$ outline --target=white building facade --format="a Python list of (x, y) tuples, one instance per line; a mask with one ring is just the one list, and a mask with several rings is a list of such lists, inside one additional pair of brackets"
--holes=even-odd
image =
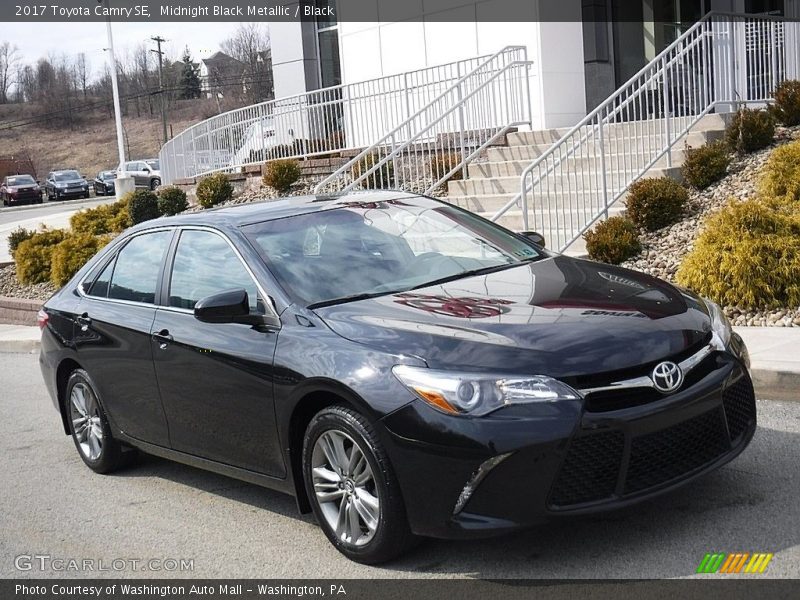
[[(394, 0), (370, 0), (359, 2), (359, 21), (348, 20), (346, 0), (339, 0), (338, 12), (343, 20), (326, 19), (315, 22), (271, 24), (272, 52), (276, 99), (328, 86), (355, 83), (494, 53), (507, 46), (524, 46), (532, 64), (529, 81), (534, 129), (570, 126), (578, 121), (708, 11), (800, 16), (800, 0), (558, 0), (403, 0), (401, 11)], [(495, 21), (504, 12), (514, 13), (515, 21)], [(316, 0), (319, 6), (335, 5), (336, 0)], [(298, 2), (286, 1), (290, 9)]]

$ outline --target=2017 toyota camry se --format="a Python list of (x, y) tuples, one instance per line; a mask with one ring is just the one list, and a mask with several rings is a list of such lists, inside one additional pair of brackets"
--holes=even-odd
[(715, 304), (645, 274), (551, 253), (532, 241), (449, 204), (402, 192), (367, 192), (337, 196), (295, 198), (158, 219), (135, 226), (112, 242), (46, 303), (39, 320), (43, 330), (40, 362), (48, 390), (85, 464), (103, 474), (127, 463), (136, 449), (293, 494), (301, 511), (311, 511), (334, 546), (351, 559), (371, 563), (387, 560), (409, 548), (419, 536), (454, 538), (490, 535), (561, 517), (621, 507), (666, 492), (730, 461), (747, 447), (757, 424), (747, 349)]

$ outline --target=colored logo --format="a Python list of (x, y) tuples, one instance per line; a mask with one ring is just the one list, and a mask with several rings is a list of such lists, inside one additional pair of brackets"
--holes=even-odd
[(753, 573), (763, 573), (772, 559), (774, 555), (773, 553), (707, 553), (702, 560), (695, 572), (709, 574), (713, 573), (726, 574)]
[(672, 362), (667, 361), (658, 364), (654, 369), (651, 376), (654, 385), (661, 393), (671, 393), (679, 388), (683, 381), (683, 374), (679, 366)]

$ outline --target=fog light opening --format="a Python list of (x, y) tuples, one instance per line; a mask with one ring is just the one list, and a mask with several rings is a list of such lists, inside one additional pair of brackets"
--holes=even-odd
[(470, 498), (481, 482), (489, 473), (493, 469), (513, 453), (505, 453), (488, 459), (481, 464), (471, 476), (462, 490), (457, 500), (453, 513), (454, 515), (458, 514), (463, 510)]

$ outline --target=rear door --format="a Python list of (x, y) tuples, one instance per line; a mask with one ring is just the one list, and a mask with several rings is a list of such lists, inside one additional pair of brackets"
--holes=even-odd
[(153, 329), (153, 350), (158, 383), (168, 420), (172, 447), (177, 450), (223, 463), (274, 476), (285, 476), (285, 470), (277, 434), (273, 394), (273, 360), (278, 334), (242, 324), (212, 324), (200, 322), (193, 315), (194, 305), (203, 297), (228, 289), (246, 289), (250, 300), (251, 313), (272, 311), (267, 297), (228, 238), (219, 232), (200, 228), (188, 228), (181, 231), (172, 260), (171, 272), (164, 282), (166, 301), (157, 311)]
[(174, 230), (165, 229), (133, 236), (116, 254), (93, 281), (86, 286), (78, 310), (76, 344), (78, 360), (96, 383), (101, 400), (114, 424), (126, 434), (143, 441), (167, 447), (169, 443), (166, 420), (156, 381), (150, 335), (156, 311), (155, 302), (163, 274), (163, 268)]

